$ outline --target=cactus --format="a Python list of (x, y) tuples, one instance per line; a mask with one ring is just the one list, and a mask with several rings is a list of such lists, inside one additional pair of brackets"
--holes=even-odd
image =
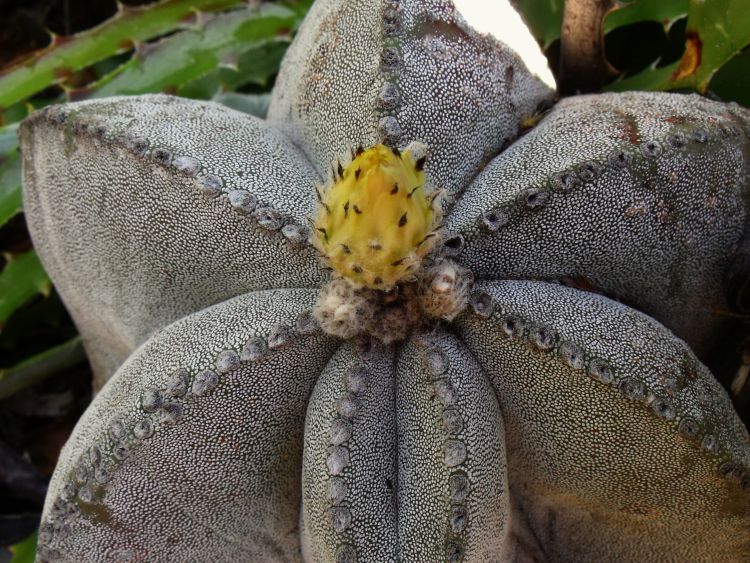
[[(74, 317), (103, 387), (65, 446), (51, 483), (39, 536), (38, 561), (244, 561), (747, 560), (750, 522), (750, 441), (726, 393), (700, 359), (727, 308), (724, 277), (740, 257), (747, 221), (750, 121), (749, 111), (696, 96), (632, 93), (571, 98), (561, 101), (519, 140), (519, 132), (554, 96), (506, 46), (469, 28), (449, 1), (323, 0), (315, 4), (286, 55), (265, 121), (221, 106), (162, 95), (109, 98), (46, 108), (30, 116), (20, 128), (24, 169), (24, 202), (39, 254)], [(374, 284), (383, 262), (368, 260), (369, 227), (399, 257), (424, 239), (441, 211), (440, 242), (406, 268)], [(357, 191), (384, 199), (355, 230), (347, 225), (344, 206)], [(411, 202), (388, 189), (419, 186), (423, 179), (447, 195), (433, 210), (427, 191)], [(342, 261), (336, 243), (359, 253), (362, 273)], [(334, 166), (334, 179), (315, 196)]]

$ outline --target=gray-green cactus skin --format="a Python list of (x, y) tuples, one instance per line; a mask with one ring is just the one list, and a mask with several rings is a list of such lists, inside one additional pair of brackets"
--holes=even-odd
[[(37, 111), (21, 126), (26, 214), (39, 253), (82, 332), (102, 388), (70, 437), (51, 482), (39, 535), (38, 561), (467, 561), (747, 561), (750, 557), (750, 443), (726, 393), (694, 354), (706, 349), (726, 307), (723, 282), (747, 225), (750, 120), (745, 110), (692, 96), (633, 93), (572, 98), (559, 102), (537, 126), (504, 150), (530, 115), (553, 96), (501, 43), (470, 30), (448, 1), (317, 1), (284, 61), (266, 122), (217, 105), (162, 96), (104, 99)], [(403, 341), (385, 344), (364, 335), (346, 342), (321, 331), (310, 311), (329, 276), (308, 243), (307, 219), (315, 210), (314, 185), (326, 182), (332, 164), (358, 146), (385, 141), (400, 148), (415, 140), (428, 144), (427, 179), (448, 192), (441, 256), (474, 273), (470, 306), (451, 323), (424, 318)]]

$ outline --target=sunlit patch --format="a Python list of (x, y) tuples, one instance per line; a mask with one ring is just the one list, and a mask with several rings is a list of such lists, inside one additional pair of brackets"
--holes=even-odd
[(499, 0), (491, 3), (484, 0), (454, 0), (454, 4), (466, 21), (478, 32), (490, 34), (507, 45), (520, 56), (527, 68), (543, 82), (552, 89), (556, 89), (556, 83), (547, 61), (539, 46), (521, 17), (508, 0)]

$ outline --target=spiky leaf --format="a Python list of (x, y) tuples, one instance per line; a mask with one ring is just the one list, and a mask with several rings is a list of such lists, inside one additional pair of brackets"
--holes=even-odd
[(127, 51), (136, 44), (171, 31), (191, 26), (191, 17), (198, 11), (216, 11), (240, 4), (240, 0), (163, 0), (159, 5), (135, 8), (122, 6), (117, 15), (99, 26), (67, 38), (55, 37), (49, 48), (38, 52), (32, 57), (23, 61), (0, 74), (0, 110), (33, 94), (51, 85), (62, 82), (71, 73), (87, 67), (116, 53)]
[(621, 6), (606, 16), (603, 29), (608, 32), (621, 27), (645, 21), (654, 21), (662, 23), (668, 29), (678, 19), (687, 15), (690, 0), (661, 0), (657, 1), (649, 0), (634, 0), (627, 2), (621, 2)]
[(9, 219), (21, 211), (22, 207), (21, 184), (21, 160), (15, 148), (0, 159), (0, 227), (6, 223)]
[(287, 8), (275, 5), (264, 5), (258, 9), (250, 8), (216, 16), (199, 29), (186, 31), (169, 37), (156, 44), (136, 53), (130, 61), (110, 77), (94, 87), (93, 97), (104, 97), (122, 94), (130, 95), (151, 92), (163, 92), (174, 91), (183, 85), (214, 71), (223, 65), (236, 65), (240, 57), (249, 52), (253, 58), (262, 55), (257, 50), (271, 43), (288, 40), (278, 39), (279, 35), (297, 26), (299, 22), (298, 14)]
[(691, 88), (705, 93), (712, 78), (718, 70), (750, 43), (750, 14), (745, 0), (715, 0), (711, 2), (700, 0), (691, 0), (688, 15), (685, 50), (681, 59), (673, 64), (660, 68), (652, 67), (630, 78), (615, 83), (607, 89), (618, 91), (642, 89), (651, 90), (665, 90), (683, 88)]

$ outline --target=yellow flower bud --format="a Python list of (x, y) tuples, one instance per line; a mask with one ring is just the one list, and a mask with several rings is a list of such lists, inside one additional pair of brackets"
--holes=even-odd
[(377, 145), (366, 150), (358, 149), (351, 162), (345, 169), (339, 164), (334, 172), (334, 182), (319, 194), (320, 208), (314, 224), (316, 230), (315, 243), (335, 272), (355, 285), (384, 290), (388, 290), (401, 281), (412, 278), (417, 271), (423, 258), (433, 247), (438, 237), (435, 230), (440, 217), (439, 204), (436, 200), (438, 192), (430, 192), (425, 188), (424, 157), (415, 157), (409, 149), (402, 153), (384, 145)]

